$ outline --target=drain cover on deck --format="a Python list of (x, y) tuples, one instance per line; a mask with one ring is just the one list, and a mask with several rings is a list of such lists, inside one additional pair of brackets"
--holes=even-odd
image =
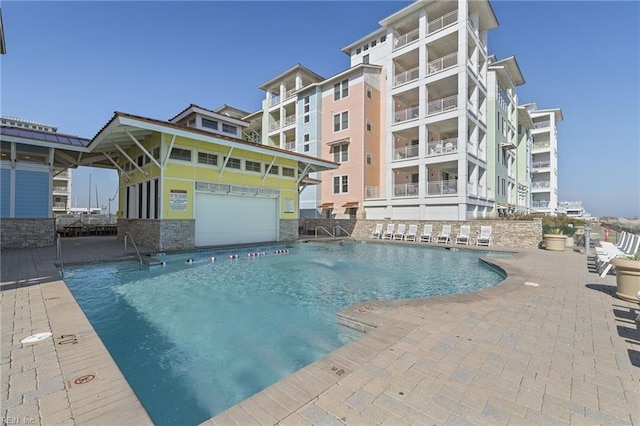
[(48, 338), (52, 336), (53, 333), (49, 332), (41, 332), (43, 333), (38, 333), (34, 334), (22, 339), (19, 343), (26, 344), (39, 342)]
[(328, 369), (331, 373), (339, 377), (342, 377), (351, 372), (346, 368), (338, 364), (331, 364)]
[(67, 388), (74, 388), (78, 386), (87, 384), (95, 381), (99, 381), (100, 379), (95, 371), (90, 373), (83, 374), (72, 379), (67, 381)]
[(55, 340), (57, 345), (74, 345), (80, 342), (80, 338), (75, 334), (62, 334), (53, 338)]

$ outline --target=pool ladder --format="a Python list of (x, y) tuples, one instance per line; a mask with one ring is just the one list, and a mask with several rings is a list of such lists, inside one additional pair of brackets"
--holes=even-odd
[(125, 234), (124, 242), (124, 246), (125, 256), (127, 253), (127, 246), (128, 238), (130, 238), (135, 250), (139, 260), (141, 268), (143, 267), (143, 262), (141, 256), (134, 239), (132, 235), (127, 231)]
[(61, 237), (60, 233), (57, 233), (56, 246), (56, 260), (59, 260), (61, 269), (61, 276), (64, 280), (64, 267), (62, 254)]
[(349, 236), (351, 235), (348, 231), (339, 225), (334, 225), (333, 230), (333, 234), (328, 231), (325, 227), (321, 226), (316, 226), (315, 231), (315, 237), (317, 240), (318, 236), (318, 230), (320, 229), (324, 231), (325, 233), (331, 237), (336, 237), (336, 229), (340, 229), (341, 230)]

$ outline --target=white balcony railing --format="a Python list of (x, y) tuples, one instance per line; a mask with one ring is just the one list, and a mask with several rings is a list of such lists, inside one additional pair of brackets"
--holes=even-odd
[(417, 28), (402, 35), (399, 35), (395, 37), (394, 45), (394, 49), (397, 49), (410, 43), (418, 39), (419, 37), (419, 29)]
[(435, 60), (428, 62), (428, 74), (430, 75), (447, 69), (453, 67), (457, 65), (457, 52), (453, 53), (445, 56)]
[(548, 208), (549, 206), (549, 201), (547, 200), (543, 200), (539, 201), (532, 201), (532, 207), (535, 208)]
[(270, 99), (269, 104), (271, 106), (273, 106), (278, 104), (282, 101), (281, 100), (280, 96), (274, 96)]
[(482, 197), (486, 197), (487, 194), (485, 186), (483, 184), (479, 183), (478, 186), (478, 196)]
[(53, 191), (56, 192), (69, 192), (69, 187), (65, 186), (53, 186)]
[(427, 114), (430, 115), (440, 113), (449, 110), (457, 108), (457, 95), (453, 95), (448, 97), (432, 101), (428, 103), (428, 110)]
[(419, 114), (419, 106), (418, 105), (404, 109), (399, 110), (394, 113), (394, 117), (395, 123), (397, 123), (409, 120), (418, 118)]
[(364, 199), (372, 199), (383, 198), (384, 196), (384, 192), (382, 187), (376, 186), (366, 186), (365, 189)]
[(550, 121), (545, 121), (541, 122), (536, 122), (534, 123), (534, 127), (535, 129), (546, 128), (550, 127)]
[(439, 181), (429, 181), (427, 184), (427, 195), (450, 195), (457, 194), (457, 180), (441, 180)]
[(447, 14), (428, 23), (427, 29), (427, 33), (430, 34), (434, 32), (449, 26), (457, 22), (457, 9)]
[(398, 86), (404, 84), (417, 80), (419, 77), (419, 67), (417, 67), (412, 69), (396, 74), (394, 78), (394, 86)]
[(283, 126), (287, 126), (293, 124), (295, 124), (296, 120), (296, 116), (295, 115), (291, 115), (286, 117), (285, 117)]
[(468, 195), (473, 195), (473, 196), (477, 195), (477, 188), (476, 184), (472, 183), (473, 182), (468, 182), (467, 185), (467, 191)]
[(550, 167), (550, 161), (538, 161), (532, 163), (532, 168), (535, 169), (546, 168)]
[(281, 121), (279, 120), (275, 120), (277, 121), (272, 121), (269, 126), (270, 131), (272, 131), (280, 128), (281, 126)]
[(455, 138), (450, 138), (436, 141), (432, 141), (427, 144), (427, 156), (434, 156), (458, 152), (458, 141), (457, 137), (453, 137)]
[(536, 189), (549, 188), (550, 186), (550, 181), (537, 181), (532, 183), (532, 188)]
[(297, 90), (294, 88), (293, 89), (287, 90), (285, 91), (285, 95), (284, 99), (286, 100), (292, 98), (294, 96), (294, 92)]
[(419, 193), (419, 183), (406, 183), (404, 184), (398, 184), (394, 185), (394, 197), (417, 197)]
[(296, 142), (294, 141), (289, 141), (285, 143), (285, 147), (283, 147), (287, 150), (295, 150), (296, 148)]
[(409, 146), (400, 147), (394, 149), (394, 160), (400, 160), (414, 158), (418, 157), (419, 148), (418, 145), (411, 145)]
[(53, 208), (56, 209), (66, 209), (66, 203), (64, 202), (53, 202)]
[(550, 142), (534, 142), (532, 147), (533, 147), (534, 150), (542, 150), (550, 148)]

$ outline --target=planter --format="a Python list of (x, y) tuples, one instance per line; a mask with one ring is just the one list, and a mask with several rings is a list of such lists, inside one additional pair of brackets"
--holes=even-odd
[(566, 246), (566, 242), (567, 236), (560, 234), (544, 234), (543, 236), (545, 244), (545, 249), (552, 251), (564, 251)]
[(617, 288), (616, 295), (619, 298), (634, 303), (638, 303), (637, 292), (640, 291), (640, 261), (622, 258), (618, 258), (611, 260), (615, 268)]
[(574, 245), (575, 245), (575, 241), (573, 236), (568, 236), (566, 239), (566, 243), (565, 247), (568, 249), (573, 249)]

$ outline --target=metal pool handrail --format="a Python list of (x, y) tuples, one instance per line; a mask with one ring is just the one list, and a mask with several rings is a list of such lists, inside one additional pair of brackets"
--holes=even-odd
[(127, 250), (127, 245), (128, 237), (130, 237), (133, 245), (135, 249), (137, 255), (139, 259), (141, 268), (143, 267), (143, 262), (141, 256), (134, 239), (132, 235), (127, 231), (128, 232), (125, 232), (124, 244), (124, 248), (125, 254), (126, 256)]
[(56, 250), (56, 260), (60, 260), (61, 273), (61, 277), (64, 278), (64, 267), (62, 254), (61, 239), (60, 233), (57, 233)]
[(334, 225), (334, 237), (336, 236), (335, 233), (336, 228), (338, 228), (342, 230), (344, 232), (349, 236), (351, 236), (351, 235), (346, 229), (339, 225)]
[(315, 231), (315, 238), (319, 237), (318, 236), (318, 229), (322, 229), (325, 232), (330, 236), (334, 236), (328, 230), (322, 226), (316, 226)]

